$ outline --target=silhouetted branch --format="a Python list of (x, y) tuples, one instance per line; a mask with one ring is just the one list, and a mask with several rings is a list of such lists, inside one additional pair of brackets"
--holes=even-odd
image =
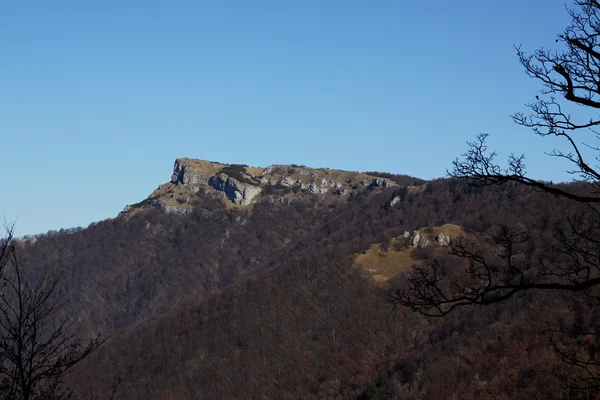
[(71, 391), (64, 386), (63, 378), (72, 368), (100, 346), (105, 341), (99, 336), (83, 345), (75, 323), (69, 318), (60, 315), (67, 303), (61, 299), (58, 290), (61, 279), (60, 274), (43, 271), (39, 272), (26, 269), (18, 253), (18, 246), (13, 237), (12, 227), (7, 227), (7, 234), (0, 248), (0, 283), (0, 399), (48, 399), (69, 398)]
[[(567, 227), (558, 227), (553, 235), (555, 242), (552, 257), (529, 265), (519, 262), (518, 247), (529, 239), (525, 233), (502, 226), (491, 242), (475, 251), (467, 247), (463, 238), (451, 244), (452, 253), (461, 261), (454, 265), (441, 265), (436, 259), (427, 267), (414, 266), (407, 285), (390, 294), (390, 301), (429, 316), (443, 316), (460, 306), (493, 304), (506, 299), (520, 292), (532, 290), (553, 290), (582, 293), (590, 300), (600, 300), (591, 290), (600, 285), (600, 211), (594, 206), (600, 202), (600, 170), (598, 166), (600, 145), (582, 141), (579, 135), (592, 133), (592, 140), (600, 140), (600, 135), (593, 129), (600, 124), (600, 3), (596, 0), (576, 0), (574, 9), (569, 11), (571, 23), (555, 40), (564, 47), (560, 50), (539, 49), (530, 54), (516, 46), (517, 56), (527, 75), (542, 82), (541, 96), (536, 96), (536, 101), (527, 104), (530, 114), (518, 113), (512, 115), (513, 122), (531, 128), (535, 134), (544, 137), (552, 135), (563, 139), (564, 149), (555, 149), (547, 155), (567, 161), (572, 168), (566, 171), (588, 185), (585, 192), (578, 186), (564, 187), (529, 177), (526, 171), (525, 156), (510, 154), (505, 167), (496, 163), (497, 152), (488, 150), (487, 144), (488, 134), (479, 134), (475, 141), (467, 143), (468, 151), (454, 161), (449, 176), (468, 180), (475, 185), (500, 185), (511, 182), (532, 188), (538, 191), (588, 205), (587, 211), (568, 217)], [(558, 357), (572, 369), (560, 378), (572, 388), (600, 390), (600, 361), (596, 358), (598, 330), (585, 333), (580, 329), (578, 341), (568, 346), (561, 341), (551, 342)], [(581, 107), (576, 115), (570, 114), (564, 104)], [(483, 252), (491, 247), (494, 251)]]

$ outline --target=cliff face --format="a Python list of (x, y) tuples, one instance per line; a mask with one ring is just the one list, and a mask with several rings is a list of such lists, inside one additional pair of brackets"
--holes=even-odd
[[(371, 189), (382, 189), (398, 185), (387, 178), (356, 172), (351, 172), (325, 168), (312, 168), (296, 165), (272, 165), (268, 167), (249, 167), (245, 165), (228, 164), (187, 158), (177, 158), (175, 162), (170, 182), (162, 185), (142, 203), (152, 205), (159, 205), (164, 211), (185, 214), (190, 210), (189, 202), (193, 195), (200, 191), (222, 197), (232, 204), (238, 206), (247, 206), (258, 201), (274, 201), (289, 202), (295, 198), (310, 195), (323, 195), (344, 196), (356, 191)], [(124, 211), (129, 211), (133, 207), (129, 206)]]

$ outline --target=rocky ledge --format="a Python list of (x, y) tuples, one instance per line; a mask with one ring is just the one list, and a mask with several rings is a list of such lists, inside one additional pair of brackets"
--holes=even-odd
[[(301, 165), (272, 165), (266, 168), (235, 164), (229, 164), (186, 158), (177, 158), (175, 162), (170, 182), (162, 185), (147, 199), (139, 204), (160, 205), (165, 211), (185, 214), (189, 212), (187, 204), (192, 194), (201, 191), (223, 197), (238, 206), (246, 206), (262, 199), (273, 201), (273, 192), (284, 193), (275, 200), (286, 202), (295, 197), (312, 194), (329, 194), (343, 196), (355, 191), (369, 189), (381, 189), (398, 185), (390, 179), (357, 172), (344, 171), (326, 168), (311, 168)], [(125, 207), (125, 213), (139, 205)]]

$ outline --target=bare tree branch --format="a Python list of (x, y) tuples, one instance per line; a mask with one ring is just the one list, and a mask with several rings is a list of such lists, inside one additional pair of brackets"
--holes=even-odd
[[(474, 142), (467, 142), (468, 150), (454, 161), (448, 176), (467, 180), (474, 185), (498, 185), (514, 183), (573, 202), (578, 213), (568, 217), (566, 226), (555, 228), (551, 258), (527, 261), (521, 255), (522, 247), (530, 239), (525, 231), (504, 223), (479, 246), (473, 246), (463, 238), (453, 239), (450, 245), (457, 262), (442, 264), (435, 259), (426, 267), (414, 265), (405, 285), (389, 295), (389, 301), (429, 316), (444, 316), (461, 306), (494, 304), (524, 291), (551, 290), (582, 294), (592, 301), (600, 302), (600, 296), (593, 290), (600, 287), (600, 171), (600, 135), (594, 129), (600, 125), (600, 2), (596, 0), (576, 0), (570, 11), (571, 23), (555, 40), (561, 46), (559, 51), (541, 48), (529, 53), (516, 46), (517, 56), (527, 75), (541, 82), (542, 88), (535, 101), (526, 105), (530, 113), (516, 113), (511, 117), (516, 124), (527, 127), (540, 137), (553, 136), (562, 139), (562, 145), (547, 155), (568, 161), (570, 168), (566, 171), (578, 181), (586, 183), (584, 191), (581, 185), (558, 185), (528, 177), (524, 155), (510, 155), (504, 167), (496, 162), (497, 152), (488, 150), (488, 134), (479, 134)], [(567, 375), (558, 375), (569, 387), (600, 391), (600, 361), (597, 357), (600, 340), (600, 329), (578, 327), (573, 330), (562, 330), (551, 338), (555, 352), (569, 369)], [(577, 113), (571, 114), (566, 106), (577, 107)], [(569, 335), (578, 331), (578, 339), (573, 341)]]
[(19, 257), (18, 246), (14, 239), (12, 226), (7, 226), (7, 234), (0, 244), (0, 399), (62, 399), (70, 397), (71, 392), (64, 384), (64, 377), (77, 364), (98, 348), (106, 340), (99, 336), (83, 345), (75, 323), (60, 313), (68, 303), (61, 298), (58, 291), (61, 280), (60, 274), (47, 271), (31, 271), (26, 268), (23, 260)]

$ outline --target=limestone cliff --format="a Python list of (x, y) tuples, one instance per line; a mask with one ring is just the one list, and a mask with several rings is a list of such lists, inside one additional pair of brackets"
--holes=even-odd
[[(175, 162), (170, 182), (162, 185), (145, 201), (138, 204), (160, 206), (164, 211), (186, 214), (191, 210), (190, 202), (192, 195), (200, 191), (222, 197), (237, 206), (247, 206), (258, 201), (275, 201), (287, 203), (296, 198), (308, 195), (324, 195), (345, 196), (353, 191), (368, 190), (378, 190), (398, 185), (390, 179), (357, 172), (344, 171), (326, 168), (313, 168), (297, 165), (272, 165), (265, 168), (185, 158), (177, 158)], [(130, 211), (136, 206), (128, 206), (125, 211)]]

